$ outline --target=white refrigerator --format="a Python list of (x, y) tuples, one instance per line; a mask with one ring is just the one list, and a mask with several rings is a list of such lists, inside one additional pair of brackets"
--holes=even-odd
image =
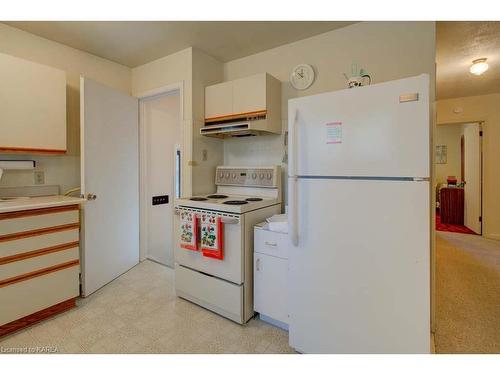
[(290, 346), (303, 353), (430, 353), (430, 138), (429, 75), (414, 77), (289, 100), (289, 168), (288, 189), (290, 252), (289, 274), (290, 278), (290, 319), (289, 328)]

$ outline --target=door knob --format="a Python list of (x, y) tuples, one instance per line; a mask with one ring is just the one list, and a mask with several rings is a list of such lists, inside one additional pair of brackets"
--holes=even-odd
[(87, 199), (88, 201), (95, 200), (97, 199), (95, 198), (97, 198), (95, 194), (89, 193), (87, 195)]

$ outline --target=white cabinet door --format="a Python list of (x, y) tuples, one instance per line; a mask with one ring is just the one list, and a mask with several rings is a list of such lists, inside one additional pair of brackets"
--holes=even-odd
[(1, 53), (0, 56), (0, 151), (62, 153), (66, 152), (66, 76), (64, 71)]
[(83, 295), (87, 296), (139, 263), (139, 217), (138, 108), (138, 100), (87, 78), (81, 77), (80, 89), (81, 127), (81, 191), (87, 198), (88, 194), (96, 196), (83, 205), (83, 225), (82, 229), (83, 249)]
[(281, 322), (288, 323), (288, 291), (287, 287), (288, 273), (288, 260), (254, 252), (254, 310)]
[(210, 119), (223, 116), (232, 115), (233, 113), (233, 83), (234, 82), (230, 81), (211, 86), (205, 87), (205, 119)]
[(266, 110), (266, 74), (263, 73), (240, 79), (233, 81), (233, 114), (240, 114), (261, 111)]

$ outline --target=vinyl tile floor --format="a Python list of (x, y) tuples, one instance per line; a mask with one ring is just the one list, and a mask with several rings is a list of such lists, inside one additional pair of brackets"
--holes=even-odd
[(288, 333), (255, 318), (243, 326), (237, 324), (205, 309), (175, 296), (174, 285), (174, 273), (172, 269), (150, 261), (144, 261), (129, 271), (88, 297), (77, 301), (78, 307), (13, 334), (0, 339), (0, 352), (21, 352), (27, 348), (39, 348), (35, 350), (63, 353), (198, 353), (296, 353), (288, 344)]

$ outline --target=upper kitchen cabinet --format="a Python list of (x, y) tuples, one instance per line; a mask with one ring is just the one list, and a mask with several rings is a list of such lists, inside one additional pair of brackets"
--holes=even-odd
[(233, 81), (233, 114), (243, 114), (264, 111), (266, 108), (266, 100), (267, 96), (266, 89), (266, 74), (258, 74), (252, 76), (239, 79)]
[(281, 82), (267, 73), (262, 73), (251, 76), (206, 87), (205, 96), (205, 125), (199, 132), (204, 135), (220, 138), (267, 134), (281, 134)]
[(66, 75), (64, 71), (8, 55), (0, 53), (0, 152), (44, 153), (51, 154), (64, 154), (66, 150)]
[(230, 81), (206, 87), (205, 92), (205, 118), (216, 118), (232, 113), (233, 107), (233, 85), (232, 81)]

